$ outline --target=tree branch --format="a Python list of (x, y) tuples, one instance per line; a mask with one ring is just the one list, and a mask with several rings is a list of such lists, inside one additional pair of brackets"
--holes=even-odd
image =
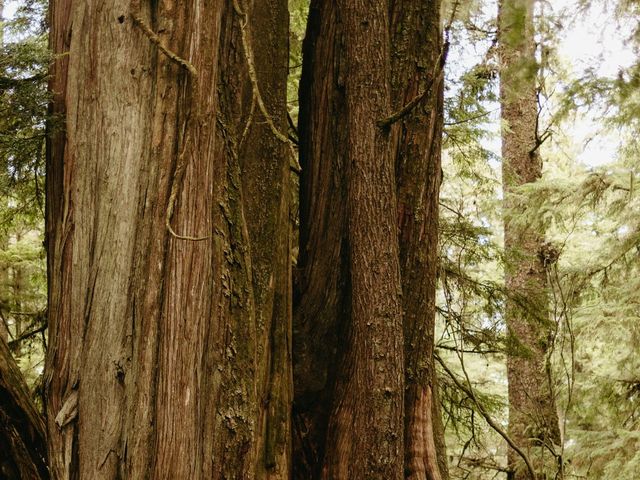
[(425, 100), (432, 92), (434, 85), (439, 85), (443, 73), (449, 46), (449, 42), (445, 42), (442, 50), (437, 60), (432, 73), (423, 92), (420, 93), (399, 110), (388, 117), (377, 122), (378, 127), (383, 128), (387, 128), (403, 118), (413, 111), (413, 109)]
[[(457, 379), (455, 374), (451, 371), (437, 353), (433, 353), (435, 358), (459, 389), (463, 391), (476, 406), (479, 412), (487, 422), (491, 428), (493, 428), (524, 461), (530, 474), (532, 479), (537, 478), (533, 467), (528, 457), (514, 442), (507, 434), (488, 413), (484, 407), (477, 398), (470, 385), (465, 386)], [(469, 383), (468, 377), (466, 382)]]
[(197, 76), (197, 70), (190, 62), (184, 59), (164, 45), (163, 44), (158, 36), (140, 16), (139, 5), (139, 0), (137, 0), (132, 2), (131, 6), (132, 8), (131, 16), (135, 25), (139, 27), (147, 38), (164, 54), (170, 59), (184, 68), (189, 71), (189, 73), (195, 77)]

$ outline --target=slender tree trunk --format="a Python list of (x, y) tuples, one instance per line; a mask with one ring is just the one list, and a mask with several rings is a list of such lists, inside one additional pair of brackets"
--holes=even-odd
[(288, 148), (274, 133), (286, 129), (287, 9), (285, 0), (246, 3), (217, 0), (144, 2), (119, 0), (110, 3), (55, 0), (51, 6), (51, 47), (57, 55), (52, 70), (53, 115), (65, 119), (63, 127), (52, 125), (49, 137), (47, 188), (47, 240), (49, 259), (49, 345), (46, 380), (49, 446), (52, 474), (59, 479), (172, 478), (288, 478), (291, 375), (289, 370), (290, 314)]
[[(0, 265), (0, 340), (8, 342), (10, 337), (8, 317), (9, 317), (9, 305), (10, 301), (9, 290), (9, 272), (8, 265), (3, 262)], [(0, 250), (3, 251), (7, 249), (7, 239), (4, 233), (0, 231)]]
[(46, 459), (46, 448), (44, 423), (30, 396), (28, 388), (13, 358), (5, 341), (0, 338), (0, 478), (7, 480), (37, 480), (49, 478)]
[(297, 436), (306, 461), (295, 469), (297, 478), (402, 478), (403, 438), (403, 356), (398, 251), (395, 221), (395, 183), (389, 133), (376, 124), (390, 112), (390, 82), (389, 17), (387, 5), (368, 1), (331, 2), (313, 1), (311, 7), (307, 36), (305, 40), (300, 116), (302, 177), (301, 182), (301, 240), (295, 321), (296, 337), (295, 355)]
[[(12, 287), (12, 294), (13, 300), (11, 303), (12, 308), (15, 313), (12, 315), (13, 319), (13, 334), (16, 339), (20, 338), (25, 331), (24, 316), (23, 317), (24, 310), (23, 297), (25, 289), (25, 269), (19, 264), (11, 267)], [(16, 358), (20, 358), (23, 354), (22, 342), (17, 342), (10, 347), (13, 354)], [(22, 241), (22, 234), (19, 232), (15, 234), (15, 243)]]
[(441, 141), (443, 121), (443, 66), (444, 56), (440, 23), (440, 1), (394, 0), (392, 4), (392, 78), (394, 110), (397, 111), (426, 91), (425, 99), (393, 128), (395, 147), (395, 164), (397, 181), (398, 223), (400, 234), (400, 260), (403, 296), (405, 365), (405, 477), (409, 479), (422, 479), (439, 480), (447, 477), (446, 453), (435, 447), (444, 445), (444, 438), (436, 440), (436, 435), (443, 436), (434, 386), (436, 380), (433, 362), (436, 280), (438, 260), (438, 204), (441, 179)]
[[(509, 435), (531, 458), (539, 469), (543, 469), (540, 458), (546, 455), (544, 445), (559, 444), (560, 438), (557, 413), (546, 360), (546, 353), (551, 331), (548, 315), (547, 285), (545, 267), (540, 255), (544, 233), (516, 225), (509, 220), (522, 210), (513, 194), (514, 189), (539, 179), (542, 174), (542, 163), (538, 150), (537, 122), (538, 110), (536, 91), (536, 69), (533, 16), (533, 1), (519, 0), (510, 2), (502, 1), (499, 8), (499, 33), (501, 72), (500, 94), (504, 127), (502, 137), (504, 204), (508, 214), (505, 220), (505, 246), (507, 262), (505, 280), (508, 296), (506, 307), (506, 320), (512, 342), (512, 348), (507, 360), (509, 387)], [(510, 449), (508, 457), (513, 479), (529, 479), (529, 475), (517, 453)]]

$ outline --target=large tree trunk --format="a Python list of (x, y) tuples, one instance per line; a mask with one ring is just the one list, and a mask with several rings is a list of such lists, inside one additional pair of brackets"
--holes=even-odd
[[(533, 2), (527, 0), (501, 1), (499, 9), (499, 34), (501, 70), (500, 94), (503, 124), (502, 139), (504, 203), (508, 214), (505, 220), (505, 249), (507, 261), (505, 280), (508, 296), (506, 307), (506, 320), (512, 342), (507, 362), (509, 387), (509, 436), (539, 465), (538, 457), (544, 455), (545, 445), (558, 444), (560, 439), (558, 420), (546, 359), (547, 346), (551, 332), (548, 314), (547, 282), (544, 261), (541, 257), (544, 233), (511, 223), (510, 218), (517, 216), (522, 209), (516, 202), (513, 190), (525, 184), (538, 180), (542, 174), (542, 162), (538, 150), (539, 144), (537, 130), (538, 105), (536, 95), (536, 69), (533, 14)], [(510, 450), (508, 457), (514, 479), (530, 479), (529, 475), (516, 451)]]
[(440, 23), (440, 1), (393, 0), (392, 5), (392, 78), (394, 110), (399, 111), (413, 100), (424, 94), (424, 99), (393, 127), (395, 147), (395, 164), (397, 181), (398, 223), (400, 231), (400, 263), (402, 280), (404, 323), (405, 373), (405, 478), (438, 480), (448, 477), (445, 451), (438, 452), (437, 445), (444, 445), (442, 430), (438, 401), (433, 384), (436, 380), (433, 362), (436, 280), (438, 260), (438, 205), (441, 176), (441, 141), (443, 121), (443, 68), (444, 56)]
[(44, 423), (30, 396), (29, 391), (4, 339), (0, 339), (0, 478), (7, 480), (37, 480), (49, 478), (46, 459), (46, 448)]
[[(444, 478), (447, 473), (437, 399), (434, 395), (433, 342), (437, 256), (437, 228), (442, 120), (441, 36), (439, 20), (439, 2), (393, 1), (389, 19), (384, 8), (363, 1), (347, 7), (339, 3), (312, 1), (303, 51), (304, 60), (300, 92), (301, 228), (294, 326), (295, 418), (296, 422), (294, 478), (327, 478)], [(376, 124), (429, 88), (420, 105), (390, 131)], [(402, 303), (405, 313), (404, 327), (379, 320), (381, 314), (395, 319), (398, 278), (396, 260), (402, 271)], [(402, 368), (408, 387), (396, 395), (393, 383), (405, 347), (408, 353)], [(405, 412), (400, 439), (393, 444), (378, 439), (394, 433), (403, 403)], [(396, 229), (388, 224), (391, 211), (401, 234), (399, 250), (395, 250)], [(359, 420), (381, 423), (388, 430), (370, 431)], [(382, 347), (395, 349), (385, 357), (376, 349)], [(388, 404), (376, 399), (377, 387)], [(373, 373), (367, 381), (359, 369)], [(349, 434), (339, 433), (349, 421)]]
[(47, 219), (50, 341), (46, 373), (49, 449), (53, 476), (60, 479), (171, 478), (288, 478), (291, 381), (289, 368), (290, 314), (288, 148), (276, 133), (286, 128), (287, 8), (285, 0), (241, 3), (218, 0), (142, 2), (53, 0), (51, 7), (51, 47), (56, 55), (52, 73), (53, 114), (66, 120), (63, 127), (51, 127), (48, 152)]
[(305, 44), (300, 117), (302, 178), (301, 183), (301, 241), (295, 322), (295, 371), (298, 450), (303, 452), (305, 461), (296, 466), (295, 478), (402, 478), (403, 464), (403, 357), (398, 250), (395, 222), (395, 182), (389, 133), (376, 124), (390, 112), (390, 88), (389, 13), (384, 3), (365, 1), (334, 2), (312, 1)]

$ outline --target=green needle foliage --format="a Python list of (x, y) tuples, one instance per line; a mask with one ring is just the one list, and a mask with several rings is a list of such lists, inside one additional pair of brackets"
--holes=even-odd
[(46, 117), (48, 99), (47, 84), (47, 73), (50, 56), (47, 47), (47, 32), (45, 23), (46, 3), (42, 1), (21, 2), (14, 14), (2, 24), (3, 40), (0, 49), (0, 318), (0, 329), (7, 337), (10, 346), (24, 372), (29, 384), (33, 387), (42, 370), (45, 340), (46, 264), (43, 246), (44, 188)]

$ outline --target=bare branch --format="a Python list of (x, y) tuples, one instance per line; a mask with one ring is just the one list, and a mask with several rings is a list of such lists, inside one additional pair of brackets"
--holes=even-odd
[(526, 454), (515, 443), (509, 436), (488, 413), (482, 404), (477, 398), (467, 378), (467, 385), (463, 385), (436, 352), (434, 356), (445, 371), (454, 382), (459, 389), (463, 391), (476, 406), (479, 412), (487, 422), (509, 445), (523, 459), (532, 478), (537, 478), (531, 462)]

